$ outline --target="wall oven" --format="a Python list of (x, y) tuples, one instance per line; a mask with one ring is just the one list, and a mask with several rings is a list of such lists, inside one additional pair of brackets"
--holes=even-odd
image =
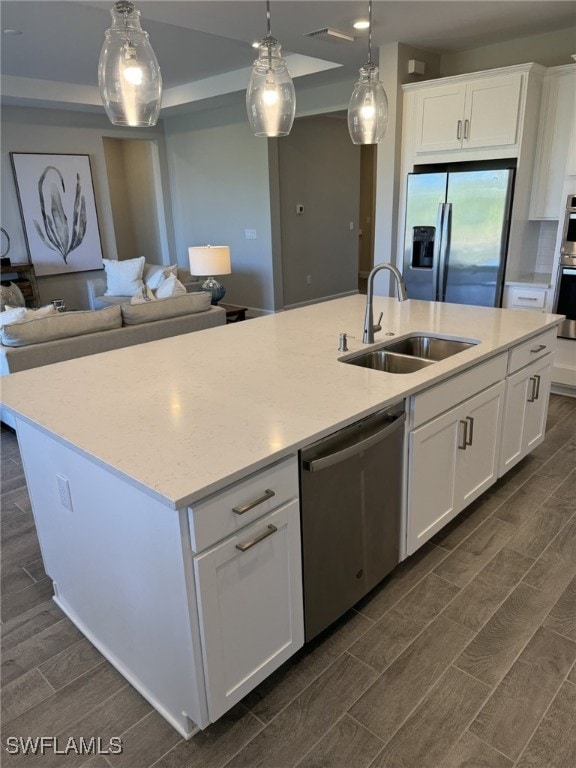
[(555, 312), (566, 316), (566, 318), (559, 327), (558, 334), (559, 338), (572, 339), (576, 339), (576, 257), (571, 258), (563, 256), (560, 263), (556, 300)]

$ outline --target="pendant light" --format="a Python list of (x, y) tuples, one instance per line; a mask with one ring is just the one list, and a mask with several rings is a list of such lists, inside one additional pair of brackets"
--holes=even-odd
[(281, 56), (281, 44), (271, 35), (270, 14), (270, 2), (267, 0), (267, 35), (259, 42), (259, 58), (255, 61), (246, 93), (246, 105), (249, 122), (255, 135), (261, 137), (279, 137), (288, 135), (292, 127), (295, 114), (295, 92), (293, 83), (285, 61)]
[(388, 100), (383, 86), (378, 77), (379, 72), (378, 68), (372, 61), (371, 43), (372, 29), (372, 0), (369, 0), (368, 8), (369, 20), (368, 51), (368, 62), (359, 70), (360, 78), (356, 84), (349, 103), (348, 112), (348, 127), (350, 136), (353, 143), (358, 145), (379, 143), (384, 137), (388, 122)]
[(98, 69), (98, 78), (101, 97), (107, 114), (113, 125), (141, 127), (155, 126), (157, 122), (161, 104), (162, 80), (159, 66), (154, 52), (149, 42), (148, 33), (142, 30), (140, 23), (140, 12), (135, 7), (133, 3), (126, 0), (118, 0), (111, 9), (112, 27), (106, 31), (104, 44), (101, 51)]

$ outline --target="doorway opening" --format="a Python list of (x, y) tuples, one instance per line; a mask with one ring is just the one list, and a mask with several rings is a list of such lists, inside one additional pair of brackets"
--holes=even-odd
[(170, 263), (170, 257), (165, 212), (163, 200), (158, 149), (157, 142), (153, 140), (104, 138), (103, 144), (118, 259), (123, 260), (144, 256), (147, 262), (162, 265)]

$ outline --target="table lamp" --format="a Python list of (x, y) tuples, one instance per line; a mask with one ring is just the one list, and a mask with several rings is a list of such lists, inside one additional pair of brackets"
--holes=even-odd
[(205, 246), (193, 246), (188, 248), (190, 271), (193, 275), (200, 276), (209, 276), (207, 280), (202, 284), (202, 289), (211, 292), (212, 296), (211, 304), (216, 305), (224, 297), (226, 290), (219, 282), (215, 280), (214, 275), (231, 274), (230, 250), (228, 246), (215, 246), (207, 245)]

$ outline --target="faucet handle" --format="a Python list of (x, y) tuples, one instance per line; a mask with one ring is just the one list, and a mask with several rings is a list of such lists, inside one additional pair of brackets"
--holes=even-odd
[(345, 352), (349, 351), (347, 344), (347, 339), (350, 338), (356, 338), (356, 337), (346, 333), (340, 333), (339, 337), (339, 341), (338, 352)]
[(383, 315), (383, 312), (381, 312), (377, 322), (374, 326), (373, 328), (374, 332), (380, 331), (382, 327), (381, 324), (382, 319)]

